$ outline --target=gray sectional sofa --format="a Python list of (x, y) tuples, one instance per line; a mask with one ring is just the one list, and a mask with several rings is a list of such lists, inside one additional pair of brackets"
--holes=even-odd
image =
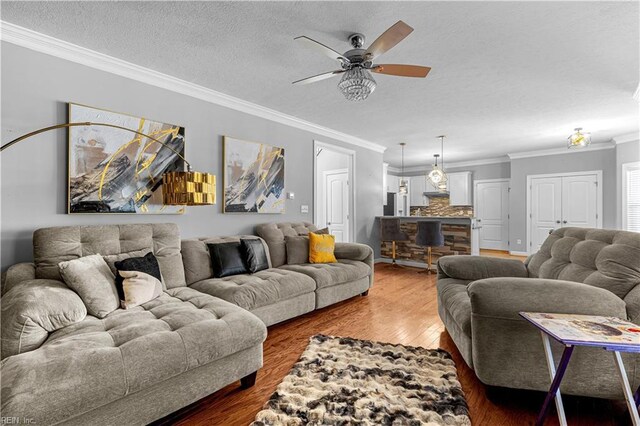
[[(181, 242), (177, 226), (172, 224), (138, 224), (128, 225), (57, 227), (37, 230), (34, 234), (34, 264), (16, 264), (7, 270), (3, 282), (2, 311), (2, 355), (1, 374), (2, 416), (24, 417), (38, 424), (102, 425), (107, 424), (145, 424), (165, 416), (208, 395), (237, 380), (249, 387), (255, 379), (255, 373), (262, 365), (262, 347), (268, 326), (367, 291), (373, 278), (373, 251), (367, 246), (356, 244), (338, 244), (336, 252), (340, 265), (318, 267), (301, 265), (307, 272), (294, 270), (274, 261), (272, 246), (281, 257), (281, 247), (264, 242), (271, 255), (271, 268), (251, 275), (237, 275), (220, 279), (213, 279), (206, 243), (236, 240), (241, 237), (189, 239)], [(57, 266), (59, 262), (97, 253), (106, 256), (150, 251), (157, 257), (166, 288), (160, 297), (130, 310), (118, 309), (102, 319), (87, 315), (79, 297), (62, 282)], [(274, 224), (289, 234), (293, 232), (304, 234), (316, 229), (312, 224)]]
[[(547, 391), (550, 385), (540, 332), (517, 314), (521, 311), (582, 314), (619, 317), (640, 324), (640, 234), (622, 231), (580, 228), (561, 228), (552, 232), (537, 253), (529, 257), (526, 261), (472, 256), (450, 256), (439, 259), (437, 289), (439, 314), (465, 361), (483, 383), (494, 386)], [(578, 347), (574, 351), (561, 388), (563, 393), (606, 398), (623, 398), (612, 354), (599, 348)], [(622, 354), (633, 390), (640, 384), (640, 355)], [(561, 346), (554, 343), (553, 349), (557, 360), (561, 354)]]

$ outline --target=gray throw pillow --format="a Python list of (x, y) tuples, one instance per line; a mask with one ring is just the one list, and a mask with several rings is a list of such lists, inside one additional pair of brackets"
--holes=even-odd
[(305, 236), (286, 236), (285, 240), (287, 256), (287, 264), (292, 265), (309, 263), (309, 237)]
[(61, 282), (56, 280), (34, 279), (20, 282), (11, 288), (1, 299), (1, 314), (2, 318), (1, 327), (2, 339), (1, 354), (2, 358), (27, 352), (37, 349), (45, 342), (51, 332), (83, 320), (88, 312), (80, 297)]
[(120, 302), (115, 284), (115, 277), (107, 264), (101, 255), (97, 254), (95, 255), (87, 256), (72, 260), (58, 263), (60, 273), (68, 287), (75, 291), (81, 298), (90, 314), (99, 318), (103, 318), (120, 307)]
[(143, 304), (160, 296), (163, 292), (163, 286), (160, 280), (152, 275), (139, 271), (132, 271), (120, 270), (119, 273), (123, 280), (122, 284), (124, 293), (124, 300), (121, 302), (122, 308), (127, 309)]

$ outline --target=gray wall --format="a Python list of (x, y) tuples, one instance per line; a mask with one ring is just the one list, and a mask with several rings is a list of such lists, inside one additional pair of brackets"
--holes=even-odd
[[(374, 216), (382, 214), (380, 195), (382, 188), (382, 154), (267, 120), (39, 53), (2, 42), (2, 141), (7, 141), (34, 129), (67, 121), (66, 102), (74, 102), (181, 125), (186, 128), (186, 156), (195, 169), (214, 173), (218, 179), (218, 202), (216, 206), (190, 207), (184, 215), (66, 215), (67, 195), (67, 159), (66, 132), (62, 130), (41, 135), (25, 141), (3, 152), (1, 158), (1, 264), (3, 269), (17, 261), (29, 261), (32, 257), (32, 232), (39, 227), (68, 225), (173, 222), (179, 224), (183, 237), (223, 235), (251, 233), (255, 224), (263, 222), (313, 220), (313, 139), (356, 149), (357, 219), (356, 240), (377, 247), (377, 230), (373, 230)], [(222, 135), (283, 146), (286, 154), (286, 192), (296, 192), (295, 200), (287, 200), (284, 215), (222, 214)], [(302, 203), (311, 207), (309, 214), (300, 214)]]
[(616, 227), (621, 229), (622, 225), (622, 164), (640, 161), (640, 141), (635, 141), (616, 145), (616, 189), (617, 187), (616, 196)]
[[(509, 227), (510, 250), (523, 252), (527, 251), (526, 238), (526, 184), (527, 176), (531, 175), (599, 170), (603, 170), (603, 228), (615, 228), (616, 224), (616, 154), (614, 148), (596, 151), (555, 155), (516, 159), (511, 160), (510, 201), (510, 218)], [(518, 239), (522, 240), (522, 244), (516, 244)]]
[(510, 166), (509, 162), (503, 162), (501, 163), (489, 164), (458, 168), (453, 168), (447, 169), (451, 172), (471, 171), (473, 180), (495, 179), (506, 178), (510, 178)]

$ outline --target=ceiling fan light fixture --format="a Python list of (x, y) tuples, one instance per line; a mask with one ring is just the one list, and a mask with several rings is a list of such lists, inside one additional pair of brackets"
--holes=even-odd
[(567, 144), (568, 148), (580, 148), (588, 146), (591, 142), (591, 137), (590, 133), (582, 132), (582, 128), (575, 128), (574, 131), (576, 131), (567, 138)]
[(355, 67), (346, 71), (338, 84), (338, 88), (348, 101), (364, 101), (374, 91), (377, 85), (370, 72), (360, 67)]

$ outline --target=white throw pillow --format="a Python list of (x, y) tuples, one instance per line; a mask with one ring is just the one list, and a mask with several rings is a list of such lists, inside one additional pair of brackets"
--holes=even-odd
[(121, 302), (124, 309), (128, 309), (143, 304), (160, 296), (163, 291), (163, 286), (161, 281), (149, 274), (138, 271), (131, 271), (119, 270), (119, 274), (124, 278), (123, 283), (123, 288), (125, 300)]
[(61, 275), (68, 287), (75, 291), (80, 297), (87, 308), (88, 313), (99, 318), (103, 318), (120, 307), (119, 299), (115, 284), (115, 277), (107, 264), (101, 255), (97, 254), (63, 262), (58, 264)]

